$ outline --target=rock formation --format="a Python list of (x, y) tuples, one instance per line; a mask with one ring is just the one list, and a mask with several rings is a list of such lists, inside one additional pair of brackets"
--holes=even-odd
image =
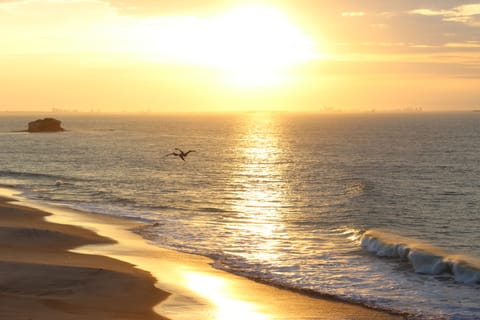
[(28, 132), (59, 132), (64, 131), (66, 130), (61, 127), (61, 121), (53, 118), (46, 118), (42, 119), (39, 119), (28, 123)]

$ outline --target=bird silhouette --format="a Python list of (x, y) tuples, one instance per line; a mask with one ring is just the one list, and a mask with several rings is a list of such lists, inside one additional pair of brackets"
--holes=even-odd
[(192, 152), (197, 152), (194, 150), (189, 150), (186, 152), (185, 152), (178, 148), (174, 148), (179, 152), (173, 152), (165, 155), (164, 157), (171, 156), (176, 156), (183, 160), (184, 161), (188, 154)]

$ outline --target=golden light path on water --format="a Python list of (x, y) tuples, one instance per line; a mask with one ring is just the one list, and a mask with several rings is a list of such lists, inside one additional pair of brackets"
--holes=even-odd
[[(282, 172), (276, 164), (280, 161), (279, 156), (283, 153), (280, 147), (278, 127), (274, 118), (267, 114), (261, 113), (255, 113), (245, 120), (243, 128), (239, 131), (238, 144), (234, 147), (238, 157), (242, 159), (241, 164), (232, 171), (230, 185), (237, 187), (231, 191), (230, 198), (235, 199), (231, 205), (231, 211), (237, 213), (236, 217), (231, 219), (227, 225), (227, 229), (238, 239), (249, 239), (248, 244), (244, 241), (237, 245), (235, 250), (240, 252), (243, 256), (257, 261), (266, 260), (272, 261), (278, 259), (280, 254), (278, 248), (281, 244), (277, 234), (282, 232), (284, 226), (281, 221), (281, 213), (279, 207), (283, 205), (285, 201), (283, 193), (284, 186), (278, 186), (284, 181)], [(215, 305), (216, 309), (213, 319), (224, 320), (249, 319), (256, 320), (270, 320), (272, 315), (261, 310), (253, 297), (251, 302), (237, 297), (238, 293), (232, 291), (232, 284), (223, 278), (199, 272), (186, 272), (185, 277), (185, 283), (191, 290), (208, 299)]]
[(249, 243), (244, 245), (255, 247), (244, 254), (250, 259), (260, 261), (264, 260), (271, 261), (278, 259), (281, 254), (278, 248), (281, 244), (279, 237), (284, 234), (285, 226), (282, 220), (282, 214), (279, 208), (285, 205), (287, 200), (284, 193), (286, 189), (283, 171), (277, 164), (281, 161), (280, 157), (283, 153), (281, 148), (279, 128), (275, 118), (268, 114), (260, 113), (254, 114), (246, 121), (244, 130), (237, 146), (237, 151), (243, 159), (237, 170), (232, 176), (231, 184), (241, 186), (234, 196), (236, 200), (231, 209), (239, 214), (239, 218), (228, 225), (233, 234), (237, 234), (239, 239), (250, 239)]
[[(244, 243), (237, 249), (250, 259), (259, 261), (264, 260), (275, 261), (281, 254), (278, 248), (281, 244), (277, 233), (282, 233), (285, 227), (281, 221), (281, 213), (279, 207), (285, 204), (284, 187), (278, 185), (284, 183), (283, 172), (276, 164), (280, 161), (281, 150), (277, 122), (268, 114), (260, 113), (251, 115), (246, 121), (238, 139), (238, 144), (235, 148), (238, 156), (242, 158), (241, 165), (232, 173), (230, 185), (241, 186), (238, 190), (233, 190), (232, 198), (236, 200), (232, 204), (232, 211), (238, 213), (237, 217), (228, 223), (227, 229), (239, 239), (249, 239), (248, 243)], [(241, 319), (264, 320), (271, 319), (271, 315), (258, 310), (258, 304), (235, 298), (235, 293), (231, 291), (231, 285), (222, 278), (203, 273), (189, 272), (185, 276), (187, 286), (193, 291), (210, 300), (216, 306), (217, 310), (214, 318), (220, 320), (232, 320)]]

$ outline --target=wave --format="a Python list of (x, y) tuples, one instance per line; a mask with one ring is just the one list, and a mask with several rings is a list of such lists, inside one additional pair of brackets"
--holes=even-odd
[(197, 211), (201, 212), (212, 213), (226, 213), (233, 212), (233, 211), (220, 208), (212, 207), (202, 207), (197, 209)]
[(0, 176), (12, 176), (26, 178), (50, 178), (52, 179), (59, 178), (58, 176), (47, 174), (40, 173), (24, 172), (8, 170), (0, 170)]
[(380, 257), (398, 258), (409, 262), (416, 273), (435, 275), (444, 274), (452, 274), (456, 282), (468, 284), (480, 284), (480, 261), (476, 258), (464, 255), (457, 255), (424, 242), (392, 233), (384, 230), (373, 229), (365, 232), (361, 240), (361, 246), (368, 251), (374, 253)]
[(53, 181), (71, 181), (75, 182), (80, 181), (87, 181), (87, 180), (79, 178), (75, 178), (70, 176), (56, 175), (44, 173), (38, 173), (22, 171), (6, 170), (0, 170), (0, 177), (16, 178), (25, 179), (45, 179)]

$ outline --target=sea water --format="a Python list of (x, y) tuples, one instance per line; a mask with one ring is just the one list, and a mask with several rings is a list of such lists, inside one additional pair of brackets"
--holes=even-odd
[[(25, 129), (27, 123), (41, 115), (17, 115), (5, 114), (0, 116), (0, 184), (18, 189), (27, 197), (97, 213), (120, 216), (145, 222), (145, 226), (136, 232), (161, 246), (212, 257), (216, 267), (269, 283), (311, 294), (326, 294), (378, 308), (403, 312), (420, 319), (480, 319), (480, 112), (448, 113), (335, 115), (287, 115), (256, 113), (236, 115), (56, 115), (68, 131), (54, 134), (32, 134), (11, 131)], [(171, 154), (176, 148), (193, 151), (183, 160)]]

